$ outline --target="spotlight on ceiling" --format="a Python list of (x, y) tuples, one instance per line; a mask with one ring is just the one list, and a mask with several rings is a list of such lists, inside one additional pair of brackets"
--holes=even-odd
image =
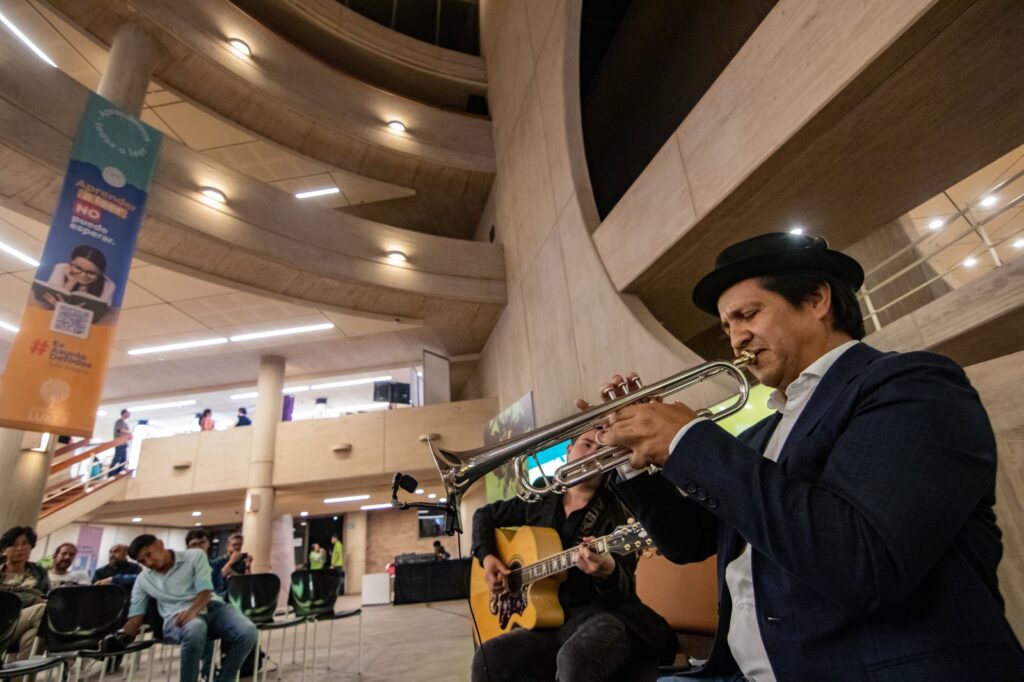
[(246, 58), (250, 58), (252, 54), (251, 49), (247, 43), (240, 39), (236, 38), (228, 39), (228, 43), (233, 52), (234, 52), (239, 56)]
[(406, 125), (402, 121), (396, 120), (391, 120), (386, 123), (386, 125), (392, 132), (399, 133), (403, 133), (407, 131)]
[(933, 231), (941, 228), (945, 224), (943, 220), (937, 218), (932, 220), (928, 224), (928, 228)]
[(194, 511), (190, 514), (194, 517), (198, 517), (202, 515), (202, 512), (200, 511)]
[(1017, 249), (1021, 249), (1024, 248), (1024, 239), (1018, 239), (1013, 242), (1013, 247)]
[(200, 187), (200, 194), (208, 200), (220, 204), (226, 204), (227, 202), (226, 195), (220, 190), (214, 187), (208, 186)]
[(134, 523), (139, 523), (143, 521), (142, 517), (132, 517), (131, 521)]
[(963, 261), (963, 265), (968, 268), (971, 268), (977, 265), (977, 259), (973, 257), (969, 257)]
[(406, 254), (401, 251), (397, 250), (390, 250), (386, 252), (386, 256), (389, 262), (396, 264), (406, 263), (408, 260)]
[(307, 517), (309, 514), (309, 512), (307, 511), (302, 511), (299, 513), (300, 517)]
[(980, 206), (988, 208), (994, 206), (998, 201), (997, 197), (993, 195), (987, 195), (980, 200)]

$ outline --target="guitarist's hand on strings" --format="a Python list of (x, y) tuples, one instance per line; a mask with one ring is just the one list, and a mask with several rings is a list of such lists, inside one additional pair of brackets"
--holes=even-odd
[(510, 571), (498, 557), (492, 554), (488, 554), (484, 559), (482, 564), (485, 582), (490, 589), (492, 593), (501, 594), (508, 591), (508, 576)]
[(616, 566), (615, 561), (611, 554), (607, 553), (596, 553), (589, 548), (589, 543), (593, 542), (596, 538), (589, 536), (583, 538), (580, 548), (576, 566), (585, 573), (597, 577), (607, 577), (613, 574)]

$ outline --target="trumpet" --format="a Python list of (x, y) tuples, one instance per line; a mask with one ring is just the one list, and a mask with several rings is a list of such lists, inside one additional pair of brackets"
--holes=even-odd
[[(537, 454), (545, 449), (603, 425), (610, 414), (629, 405), (663, 399), (686, 388), (724, 374), (737, 381), (738, 395), (727, 405), (713, 413), (708, 407), (697, 411), (698, 415), (717, 421), (733, 414), (742, 409), (748, 400), (750, 387), (743, 369), (756, 363), (756, 355), (745, 350), (733, 361), (710, 361), (688, 369), (645, 387), (634, 377), (605, 393), (606, 403), (493, 445), (465, 451), (449, 451), (438, 448), (428, 439), (427, 443), (447, 494), (448, 502), (456, 511), (462, 495), (480, 478), (508, 462), (512, 462), (518, 487), (517, 495), (528, 502), (535, 502), (549, 494), (561, 494), (570, 487), (594, 477), (603, 475), (629, 461), (630, 450), (617, 446), (604, 446), (588, 456), (560, 466), (550, 478), (542, 477), (537, 481), (529, 481), (530, 462), (538, 463)], [(649, 467), (650, 474), (656, 472), (657, 467)]]

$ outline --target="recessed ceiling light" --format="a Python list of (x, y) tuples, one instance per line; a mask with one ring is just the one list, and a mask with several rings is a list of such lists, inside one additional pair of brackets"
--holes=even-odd
[(943, 220), (938, 218), (931, 220), (928, 224), (929, 230), (937, 230), (945, 224)]
[(196, 400), (192, 399), (179, 401), (171, 402), (137, 406), (132, 406), (127, 409), (131, 412), (138, 412), (172, 408), (188, 406), (196, 404)]
[(295, 198), (302, 199), (312, 198), (336, 194), (340, 192), (339, 187), (329, 187), (331, 188), (326, 188), (301, 192), (294, 194)]
[(251, 49), (247, 43), (240, 39), (236, 38), (233, 38), (228, 40), (229, 45), (233, 52), (240, 56), (247, 58), (251, 57), (252, 53)]
[(386, 256), (389, 262), (396, 264), (406, 263), (408, 260), (406, 254), (401, 251), (397, 250), (390, 250), (386, 252)]
[(396, 120), (392, 120), (387, 122), (386, 126), (392, 131), (398, 133), (403, 133), (407, 131), (407, 127), (402, 121)]
[(805, 231), (805, 228), (801, 226), (795, 226), (789, 230), (790, 234), (799, 235), (803, 235)]
[(440, 504), (441, 503), (445, 503), (447, 502), (447, 498), (443, 497), (438, 500)]
[(282, 393), (287, 394), (293, 394), (297, 393), (306, 392), (310, 390), (310, 386), (295, 386), (291, 387), (286, 387), (282, 389)]
[(33, 267), (37, 267), (40, 265), (39, 261), (0, 241), (0, 250), (12, 256)]
[(998, 200), (996, 196), (992, 195), (987, 195), (981, 199), (980, 204), (983, 207), (991, 207), (995, 205)]
[(340, 497), (326, 498), (322, 501), (326, 504), (339, 503), (364, 500), (369, 499), (371, 495), (365, 494), (361, 494), (359, 495), (344, 496)]
[(299, 334), (331, 329), (335, 326), (332, 322), (318, 324), (258, 332), (231, 336), (229, 341), (238, 342), (266, 338), (288, 335)]
[(309, 514), (309, 512), (307, 511), (302, 511), (299, 513), (300, 517), (307, 517)]
[(193, 525), (196, 527), (200, 527), (202, 524), (201, 522), (197, 522)]
[(144, 519), (141, 517), (132, 517), (131, 521), (134, 523), (138, 523), (142, 521)]
[(427, 495), (429, 499), (434, 499), (438, 496), (434, 493), (431, 493)]
[(226, 204), (227, 200), (224, 192), (214, 187), (205, 186), (200, 188), (200, 192), (202, 196), (211, 201), (220, 204)]
[(1013, 247), (1019, 249), (1024, 248), (1024, 239), (1017, 239), (1017, 240), (1013, 242)]
[(300, 526), (307, 526), (307, 522), (304, 521), (300, 523)]
[(97, 413), (97, 417), (103, 417), (107, 415), (107, 411), (102, 409), (98, 409), (96, 415)]
[(16, 333), (19, 331), (19, 327), (2, 321), (0, 321), (0, 328), (8, 331), (12, 333)]
[(206, 339), (201, 340), (134, 349), (127, 351), (131, 356), (187, 349), (216, 345), (227, 343), (229, 339), (222, 337)]
[(200, 517), (202, 514), (202, 512), (200, 511), (194, 511), (190, 514), (194, 517)]
[(420, 495), (424, 493), (424, 489), (421, 488), (417, 488), (414, 493)]
[(32, 51), (41, 59), (47, 63), (52, 67), (57, 68), (56, 63), (49, 57), (34, 43), (14, 24), (0, 12), (0, 21), (26, 45)]
[(393, 506), (389, 503), (382, 503), (378, 504), (362, 505), (360, 507), (361, 510), (370, 510), (390, 508)]
[(964, 266), (969, 268), (974, 267), (977, 263), (977, 259), (973, 257), (969, 257), (962, 262)]
[(254, 398), (258, 396), (258, 393), (254, 391), (255, 392), (249, 392), (231, 395), (230, 398), (232, 400), (240, 400)]
[(336, 521), (337, 521), (339, 517), (336, 515), (331, 518)]
[(346, 387), (372, 383), (379, 381), (389, 381), (393, 379), (390, 374), (385, 376), (381, 376), (350, 380), (346, 380), (334, 382), (330, 382), (319, 384), (315, 384), (311, 386), (311, 390), (317, 390)]

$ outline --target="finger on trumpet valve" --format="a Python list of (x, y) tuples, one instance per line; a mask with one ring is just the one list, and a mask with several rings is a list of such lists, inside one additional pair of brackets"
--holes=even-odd
[(624, 380), (616, 386), (617, 390), (616, 393), (621, 392), (622, 395), (627, 395), (630, 391), (630, 386), (628, 380)]
[(631, 375), (627, 377), (626, 382), (628, 385), (628, 390), (633, 391), (639, 390), (643, 388), (643, 383), (639, 376), (635, 374), (631, 374)]
[(607, 402), (613, 400), (618, 397), (615, 386), (605, 386), (601, 391), (602, 398)]

